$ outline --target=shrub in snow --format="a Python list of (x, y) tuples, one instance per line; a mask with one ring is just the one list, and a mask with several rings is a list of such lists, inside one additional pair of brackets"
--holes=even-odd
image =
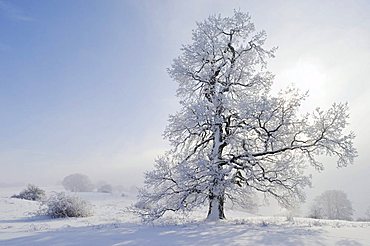
[(288, 215), (287, 213), (286, 220), (289, 222), (294, 223), (295, 222), (294, 217), (295, 216), (291, 213), (289, 213)]
[(45, 215), (49, 216), (53, 218), (76, 217), (84, 217), (91, 216), (92, 212), (91, 205), (87, 202), (75, 196), (68, 196), (63, 192), (59, 192), (61, 193), (56, 193), (50, 196), (41, 206), (39, 213), (41, 215)]
[(88, 176), (81, 174), (72, 174), (68, 176), (67, 176), (63, 179), (62, 184), (66, 190), (74, 192), (88, 192), (92, 191), (94, 187)]
[(321, 226), (324, 224), (320, 221), (313, 221), (312, 225), (315, 226)]
[(103, 186), (98, 187), (97, 191), (103, 193), (112, 193), (113, 189), (111, 185), (107, 184), (105, 185), (101, 185)]
[(24, 199), (27, 200), (38, 201), (42, 201), (45, 197), (45, 191), (41, 189), (35, 185), (29, 184), (26, 189), (25, 189), (22, 191), (17, 195), (13, 195), (12, 198)]
[(328, 190), (323, 193), (315, 199), (313, 204), (310, 210), (310, 217), (320, 219), (329, 219), (352, 220), (353, 211), (351, 203), (348, 199), (346, 195), (343, 191), (335, 190)]
[(266, 221), (262, 221), (261, 226), (263, 227), (267, 227), (268, 226), (268, 222)]

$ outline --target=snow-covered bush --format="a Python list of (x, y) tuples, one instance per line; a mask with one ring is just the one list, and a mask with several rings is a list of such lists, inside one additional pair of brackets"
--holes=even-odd
[(59, 192), (61, 193), (56, 193), (50, 196), (41, 206), (39, 212), (40, 215), (45, 215), (49, 216), (53, 218), (76, 217), (87, 217), (92, 215), (92, 210), (91, 205), (87, 202), (75, 196), (68, 196), (63, 192)]
[(15, 198), (28, 200), (37, 201), (42, 201), (45, 197), (45, 191), (41, 189), (35, 185), (31, 184), (29, 184), (26, 189), (25, 189), (22, 191), (17, 195), (13, 195), (12, 198)]
[(66, 190), (74, 192), (88, 192), (92, 191), (94, 187), (88, 176), (81, 174), (77, 174), (79, 173), (75, 174), (72, 174), (67, 176), (63, 179), (62, 184)]
[(352, 220), (353, 211), (351, 203), (344, 192), (339, 190), (328, 190), (323, 193), (315, 199), (310, 209), (310, 217), (318, 219), (331, 219), (336, 220), (334, 219), (345, 220)]
[(106, 193), (112, 193), (113, 191), (113, 189), (111, 185), (107, 184), (106, 184), (104, 185), (103, 185), (99, 187), (98, 186), (97, 192)]

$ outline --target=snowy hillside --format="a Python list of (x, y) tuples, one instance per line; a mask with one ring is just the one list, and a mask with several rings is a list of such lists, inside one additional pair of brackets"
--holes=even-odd
[[(254, 217), (236, 210), (227, 211), (228, 220), (224, 222), (212, 223), (203, 222), (204, 211), (195, 213), (186, 218), (176, 217), (168, 217), (154, 225), (142, 225), (137, 217), (124, 210), (134, 200), (134, 196), (129, 194), (123, 197), (119, 194), (89, 193), (78, 193), (78, 195), (92, 203), (94, 207), (94, 215), (86, 218), (52, 219), (32, 215), (38, 208), (38, 202), (8, 198), (13, 194), (19, 192), (19, 188), (0, 188), (0, 245), (370, 245), (370, 222), (355, 222), (316, 220), (304, 218), (296, 218), (289, 220), (284, 217)], [(47, 188), (49, 194), (53, 191), (61, 191), (60, 187)]]

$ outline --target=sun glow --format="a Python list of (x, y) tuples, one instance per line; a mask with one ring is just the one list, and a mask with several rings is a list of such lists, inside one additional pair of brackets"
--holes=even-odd
[(309, 100), (311, 103), (314, 102), (312, 106), (316, 105), (320, 105), (325, 102), (325, 95), (327, 91), (327, 87), (328, 75), (324, 70), (320, 63), (316, 61), (308, 59), (299, 59), (296, 63), (289, 67), (281, 70), (277, 72), (276, 77), (276, 81), (273, 87), (273, 91), (278, 91), (292, 85), (298, 88), (303, 92), (308, 91), (309, 95)]

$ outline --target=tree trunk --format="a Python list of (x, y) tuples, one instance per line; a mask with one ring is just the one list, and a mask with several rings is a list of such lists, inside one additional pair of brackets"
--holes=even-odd
[[(224, 181), (223, 168), (221, 164), (222, 160), (222, 154), (223, 150), (226, 145), (224, 141), (223, 123), (224, 123), (223, 115), (223, 111), (222, 92), (215, 91), (216, 87), (212, 87), (213, 90), (211, 94), (211, 101), (215, 107), (216, 110), (214, 118), (213, 133), (213, 144), (211, 156), (213, 171), (212, 175), (214, 179), (211, 185), (209, 196), (209, 208), (207, 218), (207, 220), (212, 221), (222, 220), (225, 219), (224, 210), (225, 192)], [(213, 85), (216, 83), (216, 77), (220, 71), (216, 71), (211, 81)]]
[(224, 194), (216, 196), (217, 195), (210, 195), (209, 198), (209, 208), (207, 218), (207, 220), (212, 221), (214, 221), (226, 219), (224, 212)]

